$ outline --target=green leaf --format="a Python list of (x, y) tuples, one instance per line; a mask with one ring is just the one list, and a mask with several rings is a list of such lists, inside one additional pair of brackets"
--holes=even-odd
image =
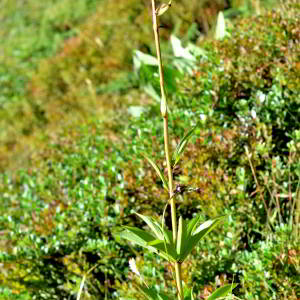
[(76, 300), (80, 300), (81, 296), (84, 286), (84, 285), (87, 275), (97, 267), (100, 265), (97, 264), (95, 265), (91, 268), (90, 268), (86, 274), (85, 273), (81, 281), (79, 291), (78, 291)]
[(176, 166), (180, 159), (181, 154), (182, 154), (185, 149), (186, 146), (194, 131), (198, 125), (197, 123), (191, 130), (186, 133), (177, 146), (173, 154), (172, 159), (172, 166), (173, 168)]
[(222, 216), (215, 219), (206, 221), (195, 229), (191, 231), (190, 235), (186, 237), (186, 241), (183, 245), (183, 247), (182, 251), (179, 256), (178, 259), (179, 262), (183, 262), (200, 240), (216, 227), (224, 218), (226, 216)]
[(152, 166), (155, 170), (159, 176), (163, 183), (164, 188), (168, 191), (168, 184), (166, 179), (163, 173), (159, 168), (155, 162), (150, 158), (145, 155), (144, 156)]
[(143, 247), (148, 247), (148, 243), (154, 240), (156, 238), (146, 231), (135, 227), (128, 226), (124, 226), (124, 227), (126, 230), (121, 233), (120, 236), (121, 237), (137, 244)]
[(163, 240), (164, 236), (162, 232), (160, 223), (159, 223), (151, 217), (145, 216), (141, 214), (136, 213), (136, 215), (138, 215), (150, 228), (151, 229), (158, 239)]
[(162, 226), (159, 222), (154, 219), (154, 218), (146, 216), (136, 213), (143, 221), (145, 221), (150, 228), (156, 236), (157, 238), (161, 240), (165, 239), (167, 243), (171, 243), (172, 241), (172, 232), (166, 228)]
[(134, 117), (139, 118), (146, 110), (147, 109), (143, 106), (130, 106), (127, 110), (129, 114), (133, 116)]
[(150, 96), (158, 102), (162, 101), (161, 100), (160, 96), (158, 94), (154, 88), (151, 84), (152, 83), (148, 83), (148, 84), (144, 86), (144, 91)]
[(227, 215), (224, 215), (211, 220), (209, 220), (203, 223), (195, 229), (192, 233), (192, 235), (204, 235), (200, 237), (202, 238), (217, 226), (226, 216)]
[(164, 239), (166, 242), (171, 244), (172, 242), (173, 244), (173, 239), (172, 232), (169, 230), (165, 228), (163, 228), (164, 238)]
[(229, 285), (225, 285), (219, 288), (211, 295), (206, 299), (208, 300), (214, 300), (222, 297), (226, 297), (237, 285), (238, 284), (227, 284)]
[(221, 10), (218, 15), (216, 28), (216, 32), (215, 35), (216, 39), (220, 40), (224, 38), (226, 34), (226, 26), (223, 12)]
[(177, 254), (174, 246), (173, 243), (167, 243), (163, 240), (157, 239), (152, 235), (146, 231), (136, 227), (126, 226), (123, 227), (127, 230), (120, 234), (120, 237), (126, 239), (143, 247), (157, 254), (168, 261), (175, 262), (177, 261)]
[(176, 250), (178, 255), (180, 255), (182, 252), (186, 243), (188, 243), (189, 236), (187, 234), (187, 227), (186, 223), (180, 215), (178, 228), (177, 241), (177, 245)]
[[(194, 65), (193, 62), (196, 62), (196, 57), (190, 53), (190, 51), (186, 48), (183, 47), (181, 41), (175, 35), (171, 35), (171, 43), (174, 55), (175, 55), (175, 57), (183, 59), (190, 65), (188, 66), (192, 66)], [(177, 63), (176, 66), (178, 67)]]
[(165, 259), (172, 262), (176, 262), (178, 260), (178, 256), (176, 252), (175, 248), (173, 244), (165, 243), (165, 241), (159, 240), (158, 239), (148, 243), (148, 249), (151, 251), (156, 253)]
[(157, 16), (161, 16), (162, 15), (171, 7), (172, 1), (173, 0), (169, 1), (169, 3), (167, 4), (164, 3), (157, 8), (156, 11)]
[(190, 289), (186, 287), (184, 287), (184, 300), (194, 300), (193, 292), (193, 288), (191, 289)]
[(136, 72), (139, 71), (142, 65), (158, 66), (158, 61), (156, 57), (146, 54), (138, 50), (135, 50), (134, 53), (133, 57), (134, 69)]
[(189, 221), (187, 228), (187, 234), (190, 236), (195, 229), (199, 222), (201, 218), (200, 214), (199, 216), (198, 214), (197, 216), (193, 218), (193, 219)]
[(167, 300), (169, 299), (166, 295), (162, 293), (158, 293), (155, 289), (156, 288), (151, 288), (140, 286), (139, 287), (141, 291), (144, 295), (146, 297), (149, 299), (156, 300)]

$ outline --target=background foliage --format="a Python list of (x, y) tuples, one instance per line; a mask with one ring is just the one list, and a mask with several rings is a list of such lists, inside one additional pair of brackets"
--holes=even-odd
[[(26, 1), (26, 9), (15, 10), (12, 2), (4, 1), (7, 24), (1, 33), (12, 37), (3, 42), (4, 48), (3, 60), (11, 49), (20, 48), (20, 55), (16, 55), (2, 65), (8, 69), (0, 75), (4, 87), (1, 102), (2, 126), (0, 151), (2, 171), (0, 177), (1, 205), (0, 230), (0, 299), (75, 299), (83, 275), (93, 266), (98, 265), (87, 277), (82, 299), (137, 298), (134, 279), (128, 270), (128, 258), (134, 257), (147, 280), (153, 284), (173, 280), (169, 267), (150, 253), (141, 257), (139, 250), (116, 238), (117, 227), (126, 224), (142, 225), (132, 214), (132, 210), (160, 214), (168, 196), (164, 191), (156, 175), (140, 155), (143, 151), (152, 154), (158, 163), (163, 161), (162, 130), (158, 103), (154, 100), (159, 86), (152, 66), (144, 65), (137, 71), (132, 71), (134, 48), (153, 55), (151, 20), (146, 1), (102, 1), (77, 2), (64, 1), (41, 4), (41, 9), (33, 9), (34, 1)], [(223, 2), (187, 1), (181, 0), (163, 20), (163, 30), (167, 88), (170, 99), (172, 146), (192, 124), (200, 121), (196, 134), (175, 174), (175, 183), (199, 188), (197, 192), (182, 194), (178, 209), (185, 219), (200, 212), (204, 220), (227, 212), (230, 216), (222, 228), (204, 241), (186, 264), (185, 283), (189, 285), (190, 274), (199, 297), (208, 295), (216, 286), (235, 281), (240, 283), (237, 295), (243, 299), (298, 299), (300, 295), (299, 233), (296, 226), (299, 221), (299, 120), (299, 8), (297, 1), (287, 1), (276, 9), (257, 16), (250, 2)], [(195, 55), (196, 62), (188, 72), (180, 72), (168, 41), (170, 34), (175, 31), (185, 44), (192, 40), (202, 50)], [(216, 42), (212, 37), (215, 14), (227, 6), (229, 37)], [(38, 28), (44, 38), (37, 41), (26, 38)], [(23, 28), (21, 33), (14, 35), (12, 29)], [(158, 290), (172, 287), (157, 284)], [(44, 18), (43, 26), (36, 21)], [(155, 266), (162, 274), (154, 273)]]

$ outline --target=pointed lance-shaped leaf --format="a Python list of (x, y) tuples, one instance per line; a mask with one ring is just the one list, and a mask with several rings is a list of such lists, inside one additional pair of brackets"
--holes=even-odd
[(158, 66), (158, 62), (157, 58), (148, 54), (146, 54), (138, 50), (134, 50), (134, 56), (133, 54), (134, 62), (134, 69), (138, 72), (142, 65)]
[(225, 216), (224, 216), (211, 220), (209, 220), (202, 224), (192, 231), (190, 235), (188, 236), (187, 241), (184, 245), (183, 249), (178, 258), (179, 260), (177, 261), (182, 262), (183, 262), (188, 255), (190, 254), (193, 249), (204, 236), (205, 236), (211, 231), (222, 221)]
[(223, 12), (221, 10), (218, 15), (216, 28), (216, 32), (215, 35), (216, 39), (220, 40), (224, 38), (226, 34), (226, 26)]
[(175, 248), (173, 244), (169, 244), (162, 240), (157, 239), (149, 233), (148, 232), (138, 228), (129, 226), (124, 226), (127, 230), (121, 233), (120, 235), (121, 237), (130, 241), (149, 250), (150, 251), (155, 253), (170, 262), (176, 262), (177, 260), (177, 254)]
[(177, 240), (177, 246), (176, 248), (177, 254), (181, 255), (180, 254), (180, 253), (182, 241), (181, 236), (182, 238), (183, 224), (183, 220), (182, 216), (180, 216), (179, 221), (178, 227)]
[(156, 238), (152, 235), (146, 231), (136, 227), (127, 226), (123, 226), (126, 230), (121, 233), (120, 236), (120, 237), (128, 240), (141, 246), (146, 248), (148, 247), (148, 243), (155, 240)]
[(197, 227), (197, 226), (201, 219), (201, 217), (202, 216), (198, 215), (191, 220), (189, 222), (187, 226), (187, 234), (190, 236), (194, 231)]
[(158, 240), (158, 239), (148, 243), (148, 249), (151, 251), (156, 253), (165, 259), (170, 262), (176, 262), (178, 257), (176, 250), (173, 243), (171, 244), (164, 242), (166, 241)]
[(147, 297), (147, 299), (154, 300), (167, 300), (172, 299), (166, 296), (166, 295), (162, 293), (158, 293), (155, 288), (150, 288), (144, 287), (139, 285), (139, 288), (145, 297)]
[(208, 300), (214, 300), (219, 298), (223, 298), (227, 296), (228, 294), (232, 292), (232, 290), (238, 285), (236, 284), (227, 284), (229, 285), (225, 285), (219, 288), (210, 295), (207, 299)]
[(192, 287), (191, 292), (191, 300), (194, 300), (193, 289)]
[(217, 226), (226, 216), (227, 215), (223, 215), (223, 216), (218, 217), (214, 219), (209, 220), (203, 223), (196, 228), (195, 229), (192, 233), (192, 235), (204, 234), (204, 235), (200, 237), (202, 238)]
[(171, 231), (166, 228), (162, 228), (164, 236), (164, 241), (170, 244), (174, 243), (173, 242), (173, 235)]
[(184, 248), (184, 245), (189, 242), (189, 237), (187, 234), (187, 227), (186, 223), (183, 219), (181, 215), (179, 219), (178, 231), (177, 240), (177, 245), (176, 250), (178, 255), (180, 256)]
[(148, 156), (144, 155), (144, 156), (152, 166), (153, 167), (160, 178), (162, 180), (164, 188), (168, 191), (168, 184), (166, 179), (163, 173), (159, 168), (155, 162), (150, 158)]
[(187, 132), (178, 144), (173, 154), (172, 159), (172, 166), (173, 168), (176, 166), (180, 159), (181, 155), (184, 151), (187, 144), (189, 140), (193, 134), (194, 131), (198, 125), (197, 123), (191, 130)]
[(136, 213), (143, 221), (147, 223), (147, 224), (158, 239), (163, 240), (165, 239), (169, 244), (171, 242), (172, 232), (170, 231), (166, 228), (161, 227), (161, 224), (154, 219), (154, 218), (146, 216)]
[(185, 285), (184, 287), (184, 300), (195, 300), (193, 293), (193, 286), (191, 289), (186, 287)]

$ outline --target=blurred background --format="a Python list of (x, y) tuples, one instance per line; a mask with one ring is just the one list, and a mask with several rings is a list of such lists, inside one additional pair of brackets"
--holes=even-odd
[[(155, 54), (149, 0), (0, 0), (0, 296), (0, 300), (57, 299), (77, 299), (83, 277), (85, 282), (80, 299), (142, 299), (137, 287), (139, 282), (129, 269), (128, 262), (133, 256), (146, 281), (158, 291), (174, 292), (174, 279), (169, 265), (151, 253), (142, 254), (141, 249), (120, 239), (117, 234), (122, 225), (144, 226), (134, 215), (134, 211), (159, 218), (168, 197), (155, 173), (143, 158), (142, 153), (149, 154), (163, 169), (164, 165), (163, 133), (159, 105), (159, 81), (153, 61)], [(160, 29), (166, 86), (170, 110), (170, 132), (172, 150), (192, 125), (199, 124), (174, 175), (175, 184), (195, 188), (194, 192), (178, 195), (178, 212), (187, 219), (199, 214), (202, 221), (224, 214), (228, 215), (226, 222), (200, 243), (185, 264), (183, 278), (187, 287), (194, 286), (195, 299), (206, 299), (215, 288), (234, 281), (240, 284), (233, 294), (239, 299), (265, 299), (300, 300), (300, 228), (300, 101), (300, 4), (298, 0), (173, 0), (172, 7), (160, 20)], [(223, 12), (225, 19), (224, 36), (216, 36), (218, 12)], [(166, 224), (170, 223), (170, 215), (166, 212)]]
[[(93, 112), (93, 96), (97, 97), (103, 85), (121, 76), (132, 69), (132, 50), (137, 49), (154, 54), (150, 21), (150, 1), (126, 1), (85, 0), (39, 1), (32, 0), (24, 1), (2, 0), (0, 17), (2, 25), (0, 31), (1, 45), (0, 64), (0, 165), (2, 169), (10, 165), (18, 165), (18, 161), (23, 162), (24, 155), (28, 156), (38, 145), (34, 145), (36, 138), (31, 139), (35, 134), (37, 129), (42, 129), (43, 133), (61, 126), (60, 121), (64, 122), (83, 118)], [(172, 32), (186, 42), (196, 42), (204, 38), (213, 36), (218, 12), (223, 10), (227, 20), (259, 13), (275, 4), (276, 0), (216, 0), (212, 1), (198, 0), (187, 1), (177, 0), (171, 11), (162, 18), (161, 37), (167, 40)], [(91, 89), (87, 82), (91, 83), (97, 95), (87, 95), (86, 89)], [(101, 106), (101, 101), (97, 101), (96, 107)]]

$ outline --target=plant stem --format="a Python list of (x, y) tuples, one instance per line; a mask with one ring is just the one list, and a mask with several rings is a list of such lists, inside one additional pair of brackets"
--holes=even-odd
[(264, 198), (264, 196), (262, 192), (262, 190), (259, 184), (254, 168), (251, 160), (251, 156), (247, 147), (245, 147), (245, 151), (249, 162), (252, 173), (253, 176), (255, 181), (257, 190), (259, 193), (261, 199), (263, 203), (265, 210), (267, 214), (267, 225), (270, 230), (271, 230), (271, 226), (270, 221), (271, 219), (269, 209)]
[(164, 136), (165, 150), (167, 166), (168, 171), (169, 189), (169, 197), (172, 198), (170, 202), (171, 210), (172, 225), (173, 237), (173, 241), (176, 246), (177, 236), (177, 221), (176, 214), (175, 197), (173, 197), (173, 180), (171, 164), (170, 159), (169, 143), (168, 126), (168, 117), (166, 113), (166, 115), (163, 119), (164, 125)]
[(182, 283), (181, 272), (181, 264), (177, 262), (176, 261), (175, 266), (176, 282), (178, 294), (178, 298), (179, 300), (183, 300), (184, 298)]
[(296, 201), (295, 206), (296, 206), (295, 214), (294, 231), (293, 229), (294, 233), (297, 242), (300, 236), (300, 204), (300, 196), (298, 192), (296, 195), (295, 203)]
[[(152, 18), (156, 49), (159, 68), (160, 81), (161, 97), (161, 113), (163, 118), (164, 130), (164, 140), (166, 160), (168, 173), (169, 187), (169, 192), (171, 211), (172, 226), (173, 240), (174, 245), (176, 245), (177, 239), (177, 224), (176, 211), (175, 200), (173, 196), (173, 180), (171, 163), (170, 154), (169, 143), (168, 122), (168, 118), (167, 101), (164, 88), (164, 79), (160, 45), (159, 36), (159, 30), (157, 22), (157, 18), (155, 0), (152, 0)], [(175, 262), (176, 283), (178, 294), (178, 299), (183, 300), (183, 294), (181, 274), (181, 264)]]
[(162, 62), (161, 55), (159, 36), (159, 32), (158, 28), (156, 10), (155, 4), (155, 0), (152, 0), (152, 8), (153, 26), (157, 56), (159, 67), (160, 83), (162, 102), (162, 106), (164, 105), (164, 110), (161, 106), (164, 126), (164, 137), (165, 151), (167, 167), (168, 171), (169, 189), (169, 195), (171, 199), (171, 206), (172, 222), (173, 240), (175, 244), (177, 237), (177, 226), (176, 213), (174, 197), (172, 199), (173, 193), (173, 181), (171, 164), (170, 155), (169, 145), (168, 122), (168, 117), (167, 104), (165, 92), (164, 87), (164, 79)]

